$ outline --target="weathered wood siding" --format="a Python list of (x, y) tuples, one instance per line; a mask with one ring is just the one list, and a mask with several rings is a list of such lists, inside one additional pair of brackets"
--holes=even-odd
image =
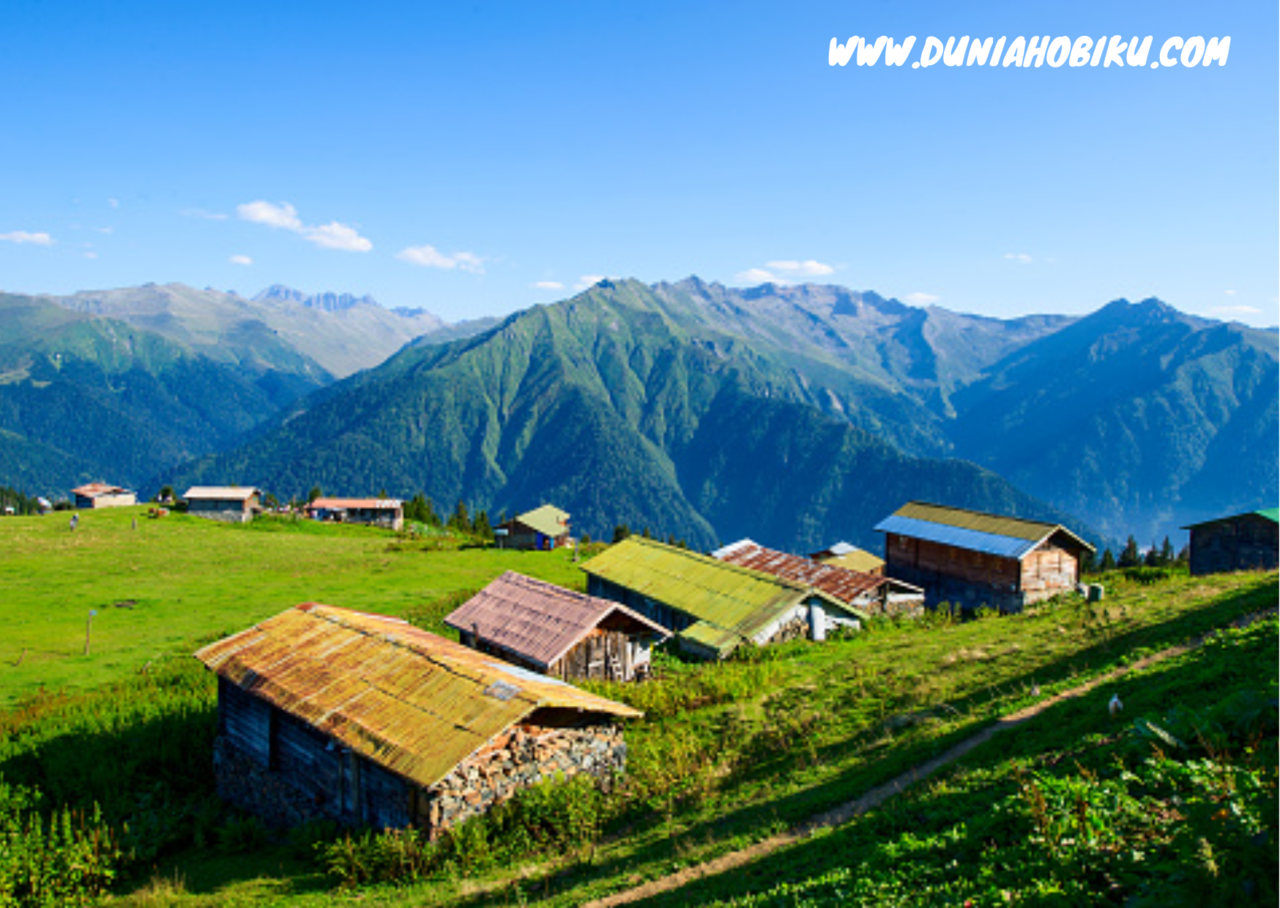
[(584, 679), (627, 681), (633, 679), (638, 661), (648, 664), (648, 648), (640, 646), (623, 632), (596, 629), (568, 651), (560, 660), (551, 666), (548, 674), (567, 680)]
[(188, 502), (188, 513), (200, 517), (228, 522), (250, 522), (253, 517), (253, 507), (257, 505), (256, 497), (247, 502), (210, 500), (197, 499)]
[(594, 575), (588, 575), (587, 594), (620, 603), (672, 632), (677, 634), (691, 626), (696, 620), (687, 614), (664, 603), (650, 599), (640, 594), (604, 580)]
[(1023, 602), (1020, 586), (1023, 572), (1018, 560), (887, 532), (885, 553), (886, 573), (891, 577), (922, 587), (925, 591), (925, 605), (932, 607), (946, 601), (969, 609), (985, 605), (1007, 611), (1019, 609)]
[(1247, 514), (1190, 527), (1190, 573), (1196, 575), (1244, 570), (1271, 570), (1277, 567), (1280, 538), (1280, 525), (1257, 514)]
[(1074, 589), (1079, 579), (1079, 562), (1075, 553), (1046, 542), (1022, 559), (1021, 588), (1024, 604), (1040, 601)]

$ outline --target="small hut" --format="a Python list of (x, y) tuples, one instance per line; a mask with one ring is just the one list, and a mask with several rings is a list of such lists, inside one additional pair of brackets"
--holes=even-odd
[(71, 490), (75, 509), (97, 509), (111, 507), (131, 506), (136, 504), (136, 496), (135, 492), (103, 482), (91, 482)]
[(252, 521), (255, 515), (261, 511), (260, 490), (255, 487), (192, 487), (182, 495), (188, 506), (188, 513), (205, 518), (226, 522), (237, 522), (246, 523)]
[(218, 675), (218, 733), (214, 746), (214, 768), (219, 795), (277, 828), (320, 818), (376, 828), (418, 826), (433, 835), (504, 800), (523, 787), (558, 776), (588, 773), (606, 777), (625, 768), (625, 744), (615, 719), (642, 715), (637, 711), (413, 627), (403, 620), (306, 603), (201, 649), (195, 656)]
[(1195, 575), (1246, 570), (1273, 570), (1277, 568), (1280, 537), (1280, 508), (1269, 508), (1201, 522), (1185, 527), (1190, 533), (1190, 574)]
[(342, 498), (320, 497), (310, 502), (306, 509), (308, 515), (316, 520), (355, 523), (381, 527), (399, 531), (403, 525), (403, 502), (396, 499), (362, 498)]
[(567, 512), (548, 504), (521, 514), (501, 524), (496, 528), (495, 537), (497, 546), (501, 548), (532, 550), (548, 550), (569, 544), (570, 516)]
[(520, 666), (559, 678), (629, 681), (648, 673), (652, 645), (670, 635), (663, 627), (618, 603), (575, 592), (510, 571), (506, 572), (445, 618), (443, 623), (459, 632), (462, 644), (500, 656)]

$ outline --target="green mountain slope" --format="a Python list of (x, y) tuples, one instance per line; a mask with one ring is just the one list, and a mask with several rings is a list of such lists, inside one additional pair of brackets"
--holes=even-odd
[[(864, 412), (871, 421), (893, 419), (901, 407), (913, 412), (922, 406), (894, 392), (880, 376), (855, 374), (827, 358), (802, 359), (774, 344), (722, 330), (698, 307), (672, 293), (627, 281), (602, 283), (570, 301), (520, 312), (483, 336), (437, 347), (422, 338), (380, 367), (334, 386), (305, 401), (250, 444), (179, 471), (179, 482), (253, 482), (285, 495), (304, 494), (313, 484), (332, 491), (410, 493), (422, 489), (446, 506), (461, 497), (477, 508), (517, 510), (551, 499), (574, 514), (575, 527), (597, 536), (620, 522), (680, 536), (701, 547), (715, 543), (719, 532), (739, 533), (740, 501), (776, 501), (759, 533), (763, 540), (804, 546), (838, 533), (859, 535), (900, 500), (880, 509), (896, 489), (908, 495), (914, 477), (929, 475), (928, 490), (963, 490), (965, 505), (1038, 507), (995, 475), (966, 464), (917, 460), (850, 426), (840, 415)], [(867, 497), (854, 482), (793, 493), (794, 483), (773, 452), (750, 447), (750, 431), (766, 417), (787, 426), (815, 472), (863, 471), (879, 493)], [(772, 404), (766, 415), (747, 411), (738, 425), (731, 415), (754, 400)]]
[(1168, 533), (1173, 526), (1275, 503), (1278, 498), (1276, 439), (1280, 422), (1276, 335), (1187, 316), (1155, 299), (1133, 304), (1120, 300), (1058, 332), (1025, 346), (988, 370), (984, 377), (956, 395), (957, 419), (951, 431), (957, 452), (997, 471), (1038, 496), (1084, 518), (1112, 536), (1136, 532), (1142, 541)]
[(319, 383), (308, 375), (213, 361), (160, 336), (117, 321), (77, 313), (33, 297), (0, 295), (0, 433), (0, 471), (5, 483), (52, 496), (63, 496), (68, 488), (87, 479), (102, 478), (128, 486), (139, 486), (164, 469), (231, 442)]

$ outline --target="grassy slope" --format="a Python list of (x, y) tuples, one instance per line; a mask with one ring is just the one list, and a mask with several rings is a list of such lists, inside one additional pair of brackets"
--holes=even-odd
[[(649, 715), (629, 728), (629, 783), (615, 795), (616, 818), (590, 852), (532, 858), (523, 866), (490, 866), (463, 880), (450, 875), (409, 887), (358, 893), (364, 904), (502, 905), (526, 898), (571, 905), (726, 853), (859, 795), (1029, 701), (1033, 682), (1046, 694), (1276, 603), (1276, 575), (1181, 578), (1146, 587), (1113, 577), (1102, 607), (1070, 602), (1013, 618), (936, 628), (886, 627), (858, 639), (817, 646), (801, 642), (766, 651), (765, 661), (684, 669), (672, 665), (664, 682), (600, 691), (641, 705)], [(396, 614), (418, 611), (445, 592), (477, 587), (508, 565), (565, 584), (579, 580), (567, 555), (400, 549), (392, 535), (363, 528), (278, 525), (274, 531), (218, 525), (178, 516), (130, 525), (134, 510), (87, 513), (73, 535), (61, 516), (0, 520), (0, 611), (11, 631), (0, 644), (0, 694), (8, 701), (40, 685), (92, 688), (112, 680), (136, 679), (139, 664), (165, 654), (183, 658), (197, 642), (308, 599)], [(300, 861), (285, 847), (272, 846), (245, 857), (189, 848), (161, 862), (160, 871), (184, 879), (188, 904), (331, 903), (336, 897), (313, 865)], [(1012, 741), (1024, 755), (1109, 726), (1102, 705), (1113, 691), (1106, 685), (1077, 706), (1062, 707), (966, 760), (997, 760)], [(775, 857), (765, 870), (676, 897), (694, 903), (716, 896), (746, 896), (783, 879)], [(64, 752), (55, 742), (23, 744), (20, 730), (8, 763), (0, 759), (0, 770), (13, 782), (20, 767)], [(113, 734), (108, 750), (148, 749), (129, 740), (129, 724), (97, 731), (90, 718), (70, 719), (88, 749)], [(796, 853), (797, 881), (836, 870), (818, 844)], [(197, 690), (180, 722), (212, 714), (213, 684), (196, 669)], [(1164, 702), (1126, 680), (1119, 690), (1136, 710)], [(82, 657), (84, 616), (96, 606), (93, 656)], [(66, 703), (87, 718), (100, 712), (91, 691)], [(62, 708), (56, 700), (28, 714), (49, 723)], [(102, 703), (137, 700), (136, 692), (102, 690)], [(1182, 687), (1209, 690), (1202, 675), (1188, 675)], [(186, 758), (180, 762), (202, 778), (209, 770)], [(13, 664), (23, 644), (32, 649), (20, 667)], [(929, 810), (936, 818), (948, 810), (945, 798)], [(133, 609), (108, 606), (124, 598), (137, 600)]]
[[(132, 673), (149, 660), (190, 654), (197, 642), (233, 632), (295, 604), (310, 601), (401, 616), (451, 591), (479, 588), (508, 568), (567, 585), (581, 585), (581, 576), (566, 553), (530, 553), (469, 550), (450, 552), (425, 551), (422, 543), (402, 543), (389, 531), (352, 526), (276, 525), (276, 531), (227, 525), (175, 513), (154, 521), (141, 507), (82, 512), (78, 530), (70, 532), (66, 514), (0, 519), (0, 652), (0, 705), (41, 688), (88, 689)], [(93, 620), (91, 655), (83, 656), (86, 622), (91, 608), (99, 612)]]

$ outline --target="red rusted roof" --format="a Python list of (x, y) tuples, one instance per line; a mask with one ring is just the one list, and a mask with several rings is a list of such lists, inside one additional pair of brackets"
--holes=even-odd
[(402, 508), (402, 501), (395, 499), (361, 498), (322, 498), (317, 498), (307, 506), (311, 509), (328, 509), (332, 510), (347, 509), (395, 510)]
[(629, 718), (641, 715), (636, 709), (585, 692), (558, 680), (524, 670), (415, 627), (399, 619), (310, 603), (298, 606), (200, 650), (194, 656), (231, 683), (293, 715), (395, 773), (429, 788), (493, 737), (541, 708), (554, 708)]
[(444, 619), (445, 624), (459, 631), (475, 633), (478, 638), (547, 669), (612, 614), (624, 616), (637, 632), (649, 632), (665, 637), (670, 633), (659, 625), (618, 603), (573, 591), (508, 570)]
[(919, 593), (914, 587), (892, 579), (822, 563), (762, 546), (749, 539), (744, 539), (715, 551), (714, 556), (726, 562), (814, 587), (845, 603), (852, 603), (886, 585)]
[(72, 490), (72, 493), (86, 497), (94, 497), (98, 495), (126, 493), (127, 489), (102, 482), (90, 482)]

